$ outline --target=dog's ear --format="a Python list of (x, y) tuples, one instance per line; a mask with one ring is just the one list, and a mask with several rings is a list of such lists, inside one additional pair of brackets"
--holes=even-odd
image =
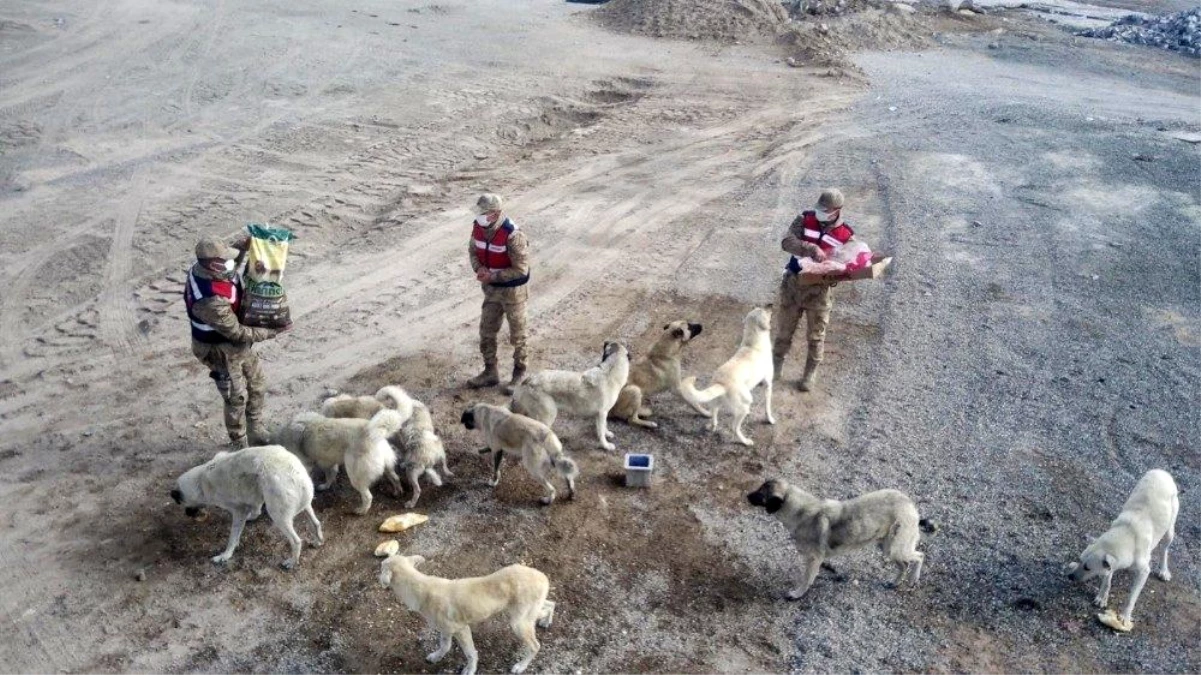
[(182, 504), (183, 502), (182, 492), (177, 488), (170, 490), (170, 495), (176, 504)]
[(758, 507), (764, 506), (765, 502), (765, 498), (761, 491), (758, 490), (747, 495), (748, 502), (752, 505)]
[(785, 500), (778, 496), (773, 495), (766, 498), (765, 503), (765, 508), (768, 513), (774, 513), (778, 511), (783, 507)]
[(690, 338), (694, 338), (698, 335), (702, 333), (703, 328), (701, 324), (697, 323), (689, 323), (688, 326), (690, 334)]

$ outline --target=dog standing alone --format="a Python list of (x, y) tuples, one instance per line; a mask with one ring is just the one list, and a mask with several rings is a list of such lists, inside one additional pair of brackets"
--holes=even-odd
[(711, 431), (717, 431), (719, 410), (726, 407), (733, 415), (731, 429), (738, 441), (747, 446), (754, 446), (754, 441), (743, 434), (742, 425), (749, 413), (753, 399), (753, 389), (761, 384), (765, 385), (766, 419), (769, 424), (775, 424), (772, 408), (772, 398), (774, 370), (770, 341), (771, 310), (769, 306), (754, 309), (745, 317), (742, 341), (735, 354), (714, 372), (711, 385), (702, 391), (697, 391), (695, 387), (696, 377), (685, 378), (681, 385), (681, 392), (685, 399), (695, 407), (702, 408), (704, 404), (720, 398), (722, 402), (711, 409)]
[[(627, 383), (621, 390), (618, 399), (609, 412), (609, 417), (624, 420), (631, 424), (648, 428), (658, 428), (656, 423), (642, 418), (650, 416), (652, 411), (643, 405), (645, 398), (667, 390), (674, 391), (683, 398), (681, 390), (681, 356), (683, 348), (694, 338), (702, 332), (702, 324), (678, 320), (665, 325), (660, 336), (646, 355), (638, 359), (631, 365)], [(710, 412), (699, 405), (690, 403), (696, 411), (708, 418)]]
[(474, 675), (478, 664), (478, 656), (473, 643), (471, 627), (499, 613), (507, 613), (511, 627), (523, 644), (522, 659), (511, 668), (511, 673), (523, 673), (540, 649), (534, 625), (549, 629), (553, 620), (555, 603), (548, 600), (549, 580), (541, 571), (522, 565), (509, 565), (487, 576), (452, 580), (423, 574), (415, 566), (426, 562), (422, 556), (393, 555), (381, 562), (379, 581), (382, 586), (389, 588), (406, 607), (422, 616), (439, 635), (439, 648), (425, 657), (430, 663), (437, 663), (450, 651), (452, 638), (457, 640), (468, 661), (461, 675)]
[(230, 537), (226, 549), (211, 560), (215, 563), (224, 563), (230, 560), (239, 543), (246, 522), (259, 516), (265, 507), (275, 526), (287, 539), (291, 547), (291, 555), (280, 565), (285, 569), (293, 569), (299, 562), (302, 543), (293, 526), (293, 519), (302, 511), (306, 513), (316, 530), (316, 540), (313, 546), (320, 546), (324, 541), (322, 527), (311, 506), (314, 490), (312, 481), (302, 462), (292, 453), (280, 446), (263, 446), (243, 449), (235, 452), (219, 452), (213, 459), (184, 473), (178, 480), (171, 494), (174, 501), (184, 506), (188, 515), (194, 517), (199, 513), (199, 507), (210, 505), (229, 511), (232, 517)]
[(1147, 472), (1138, 482), (1125, 503), (1121, 512), (1106, 532), (1092, 542), (1080, 555), (1080, 561), (1069, 564), (1067, 573), (1073, 580), (1082, 581), (1098, 576), (1102, 577), (1100, 588), (1094, 602), (1099, 607), (1107, 607), (1113, 573), (1118, 570), (1131, 568), (1134, 575), (1128, 599), (1120, 617), (1125, 624), (1130, 625), (1132, 612), (1150, 572), (1152, 552), (1161, 540), (1165, 540), (1158, 577), (1167, 582), (1171, 577), (1168, 567), (1168, 553), (1175, 536), (1175, 524), (1179, 509), (1178, 489), (1171, 475), (1164, 471), (1156, 469)]
[(601, 365), (581, 373), (553, 370), (542, 371), (523, 380), (514, 391), (510, 406), (513, 412), (527, 416), (552, 428), (560, 410), (574, 414), (594, 417), (598, 442), (605, 449), (611, 451), (617, 448), (608, 438), (613, 435), (607, 429), (607, 417), (628, 379), (630, 366), (628, 353), (624, 346), (613, 342), (604, 342)]
[(916, 550), (921, 531), (932, 532), (937, 528), (929, 521), (920, 519), (915, 505), (907, 495), (895, 490), (879, 490), (845, 501), (818, 498), (780, 479), (771, 479), (746, 497), (752, 505), (763, 508), (783, 524), (791, 536), (804, 564), (805, 571), (799, 585), (787, 594), (788, 600), (800, 599), (808, 590), (826, 559), (843, 552), (878, 542), (883, 552), (898, 568), (898, 575), (893, 583), (897, 587), (909, 576), (915, 586), (919, 582), (924, 555)]

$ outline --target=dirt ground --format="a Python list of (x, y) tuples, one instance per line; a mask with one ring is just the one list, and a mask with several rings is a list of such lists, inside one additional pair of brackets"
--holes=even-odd
[[(883, 11), (830, 21), (821, 39), (666, 39), (613, 32), (592, 17), (598, 8), (549, 0), (282, 2), (48, 0), (0, 7), (0, 613), (2, 671), (307, 671), (454, 672), (463, 662), (457, 649), (438, 667), (424, 663), (433, 635), (376, 582), (376, 525), (401, 505), (381, 486), (371, 516), (354, 517), (348, 484), (314, 500), (328, 540), (290, 573), (277, 568), (286, 546), (267, 522), (252, 522), (227, 567), (208, 562), (229, 533), (225, 514), (194, 523), (167, 496), (175, 477), (223, 445), (218, 395), (190, 351), (180, 291), (193, 243), (200, 234), (232, 235), (244, 222), (268, 220), (298, 231), (287, 278), (296, 329), (262, 347), (274, 421), (315, 406), (330, 389), (364, 394), (397, 383), (430, 405), (456, 475), (445, 487), (425, 489), (419, 509), (432, 520), (399, 538), (405, 551), (426, 555), (430, 573), (461, 578), (523, 561), (548, 573), (558, 609), (534, 672), (991, 671), (1201, 671), (1201, 469), (1196, 446), (1201, 424), (1201, 171), (1198, 61), (1176, 55), (1079, 39), (1012, 9), (968, 17), (929, 9), (898, 19)], [(819, 391), (794, 391), (801, 365), (790, 359), (775, 398), (778, 425), (763, 425), (761, 401), (753, 412), (753, 449), (730, 443), (668, 394), (653, 399), (658, 431), (615, 425), (618, 454), (592, 447), (586, 422), (567, 419), (556, 429), (583, 472), (578, 499), (541, 508), (535, 483), (514, 467), (492, 491), (476, 438), (457, 425), (461, 409), (478, 396), (461, 386), (479, 367), (475, 344), (480, 295), (464, 258), (471, 203), (480, 191), (500, 191), (532, 242), (531, 339), (534, 367), (589, 368), (607, 337), (645, 350), (664, 322), (685, 317), (705, 324), (684, 362), (703, 381), (735, 348), (743, 314), (775, 296), (783, 227), (828, 184), (848, 193), (847, 218), (870, 244), (897, 257), (885, 280), (840, 285)], [(781, 527), (745, 504), (744, 493), (775, 474), (835, 499), (885, 487), (905, 490), (943, 530), (922, 540), (928, 562), (917, 590), (886, 589), (891, 570), (873, 550), (838, 559), (800, 603), (780, 597), (800, 568)], [(1069, 584), (1060, 568), (1108, 525), (1139, 475), (1152, 467), (1171, 470), (1182, 491), (1171, 582), (1148, 581), (1130, 635), (1117, 636), (1093, 621), (1092, 590)], [(499, 620), (476, 631), (483, 672), (509, 668), (518, 644)], [(621, 451), (652, 451), (659, 469), (650, 491), (621, 487)], [(809, 56), (832, 35), (857, 49), (840, 66)], [(1129, 576), (1118, 575), (1113, 602), (1124, 602)]]

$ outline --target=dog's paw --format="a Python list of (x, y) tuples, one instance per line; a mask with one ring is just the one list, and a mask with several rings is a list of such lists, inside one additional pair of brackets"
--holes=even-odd
[(1103, 608), (1103, 609), (1107, 607), (1107, 597), (1098, 596), (1093, 599), (1093, 603), (1096, 607)]
[(486, 484), (490, 487), (495, 487), (499, 484), (499, 480), (498, 479), (492, 479), (494, 480), (489, 480)]
[(324, 543), (324, 538), (319, 540), (306, 540), (306, 542), (310, 547), (315, 548), (320, 548)]
[(608, 442), (604, 442), (600, 445), (604, 450), (612, 452), (616, 450), (617, 446), (615, 444)]
[(1164, 581), (1170, 581), (1172, 577), (1170, 570), (1164, 569), (1156, 572), (1156, 576), (1160, 579)]
[(287, 571), (291, 571), (295, 569), (298, 564), (298, 560), (292, 559), (288, 559), (280, 562), (280, 568)]
[(226, 563), (232, 558), (232, 554), (226, 554), (222, 553), (211, 558), (211, 561), (215, 564), (221, 565)]
[(512, 667), (510, 672), (514, 674), (518, 674), (523, 673), (526, 669), (526, 665), (521, 663), (517, 663)]
[(776, 423), (776, 418), (770, 416), (766, 418), (766, 423), (769, 425), (775, 425)]
[(435, 651), (427, 654), (425, 658), (428, 663), (435, 664), (441, 661), (445, 655)]
[(606, 430), (604, 433), (605, 438), (608, 439), (613, 439), (614, 437), (614, 432), (610, 431), (611, 430)]
[(369, 508), (357, 507), (353, 511), (354, 515), (363, 516), (369, 512)]
[(551, 497), (543, 497), (539, 499), (540, 504), (544, 506), (548, 506), (552, 504), (555, 498)]
[(417, 499), (410, 499), (404, 503), (404, 508), (409, 509), (414, 508), (417, 502)]
[(748, 438), (741, 438), (737, 440), (743, 445), (749, 447), (753, 447), (755, 444), (753, 440)]
[(786, 593), (785, 598), (790, 601), (796, 601), (801, 599), (806, 593), (807, 589), (793, 589)]
[(330, 490), (333, 484), (319, 484), (314, 487), (316, 492), (325, 492)]

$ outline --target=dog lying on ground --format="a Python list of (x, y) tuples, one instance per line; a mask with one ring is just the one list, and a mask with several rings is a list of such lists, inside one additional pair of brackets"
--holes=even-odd
[(293, 526), (294, 517), (304, 511), (316, 530), (316, 541), (310, 545), (319, 546), (324, 542), (322, 527), (311, 506), (314, 490), (312, 481), (302, 462), (292, 453), (280, 446), (263, 446), (243, 449), (235, 452), (219, 452), (213, 459), (184, 473), (178, 480), (170, 495), (176, 503), (185, 506), (187, 516), (196, 517), (203, 506), (210, 505), (229, 511), (232, 518), (230, 537), (226, 549), (211, 559), (216, 564), (228, 562), (236, 549), (247, 521), (257, 518), (265, 507), (275, 526), (289, 542), (292, 554), (281, 564), (284, 569), (292, 569), (298, 566), (302, 543)]
[(878, 542), (883, 553), (896, 564), (899, 573), (892, 585), (899, 586), (909, 576), (914, 586), (919, 582), (924, 555), (916, 550), (921, 531), (932, 532), (937, 529), (929, 520), (919, 520), (918, 511), (910, 498), (897, 490), (879, 490), (845, 501), (818, 498), (780, 479), (773, 479), (766, 482), (746, 497), (752, 505), (763, 508), (781, 522), (792, 537), (804, 564), (804, 574), (799, 585), (787, 594), (788, 600), (800, 599), (810, 587), (826, 559), (846, 551)]
[[(630, 368), (627, 384), (621, 389), (618, 399), (609, 412), (609, 417), (624, 420), (631, 424), (649, 428), (657, 428), (657, 423), (642, 418), (651, 416), (651, 410), (643, 405), (645, 398), (667, 390), (675, 391), (683, 397), (681, 390), (681, 354), (684, 347), (703, 330), (701, 324), (680, 320), (664, 325), (662, 333), (647, 354), (634, 362)], [(706, 417), (710, 414), (708, 410), (692, 403), (693, 408)]]
[(542, 482), (548, 493), (540, 500), (545, 506), (553, 503), (557, 491), (549, 478), (554, 473), (560, 474), (568, 485), (568, 499), (575, 499), (575, 480), (578, 475), (578, 468), (575, 462), (563, 453), (561, 442), (550, 428), (542, 423), (498, 406), (481, 403), (476, 403), (461, 414), (461, 423), (469, 430), (479, 429), (483, 433), (487, 447), (481, 453), (493, 452), (494, 475), (489, 484), (493, 487), (499, 484), (501, 466), (506, 452), (516, 454), (524, 468), (536, 479)]
[(550, 628), (556, 604), (548, 600), (549, 580), (541, 571), (522, 565), (509, 565), (487, 576), (453, 580), (425, 575), (415, 568), (426, 560), (420, 555), (407, 556), (393, 555), (382, 561), (379, 579), (381, 585), (392, 590), (400, 602), (423, 617), (439, 635), (439, 648), (425, 657), (431, 663), (438, 663), (450, 651), (452, 638), (457, 641), (468, 660), (461, 675), (474, 675), (478, 664), (478, 656), (473, 643), (471, 627), (499, 613), (506, 614), (512, 629), (523, 643), (521, 660), (512, 667), (511, 673), (523, 673), (541, 648), (536, 636), (535, 626)]
[(595, 428), (599, 443), (605, 449), (611, 451), (617, 448), (608, 438), (612, 436), (607, 427), (608, 412), (612, 408), (628, 378), (630, 366), (628, 352), (621, 344), (605, 341), (600, 365), (582, 373), (553, 370), (542, 371), (524, 379), (514, 390), (510, 406), (513, 411), (552, 427), (560, 410), (577, 415), (592, 416), (595, 420)]
[(333, 418), (352, 418), (369, 419), (382, 409), (388, 408), (399, 411), (407, 419), (411, 414), (412, 400), (402, 388), (394, 386), (384, 386), (373, 397), (342, 394), (325, 399), (321, 407), (321, 414), (326, 417)]
[(1080, 556), (1080, 561), (1071, 563), (1067, 569), (1068, 576), (1077, 581), (1083, 581), (1101, 575), (1100, 589), (1094, 601), (1098, 607), (1107, 608), (1113, 572), (1124, 569), (1132, 569), (1134, 576), (1127, 602), (1119, 617), (1123, 623), (1130, 625), (1132, 612), (1150, 572), (1152, 552), (1161, 540), (1165, 540), (1158, 577), (1167, 582), (1171, 577), (1168, 564), (1169, 549), (1175, 537), (1175, 524), (1179, 509), (1178, 489), (1171, 475), (1162, 470), (1150, 470), (1140, 479), (1125, 503), (1121, 512), (1107, 531), (1087, 546)]
[(407, 419), (401, 412), (384, 408), (368, 420), (353, 418), (328, 418), (313, 412), (300, 413), (276, 433), (275, 441), (294, 453), (310, 460), (325, 472), (325, 481), (316, 488), (320, 491), (328, 490), (337, 478), (340, 465), (345, 465), (350, 482), (361, 498), (361, 505), (353, 511), (361, 516), (368, 512), (373, 500), (369, 487), (386, 474), (398, 497), (401, 493), (400, 482), (395, 470), (397, 459), (395, 451), (387, 439), (401, 430)]
[(412, 414), (394, 438), (399, 442), (401, 452), (399, 462), (399, 469), (404, 475), (412, 494), (410, 498), (405, 504), (405, 508), (414, 508), (421, 494), (419, 478), (423, 473), (436, 486), (442, 486), (442, 480), (435, 468), (440, 464), (443, 476), (449, 477), (453, 476), (447, 465), (446, 453), (442, 442), (435, 432), (433, 422), (428, 408), (421, 402), (413, 401), (411, 406)]
[(771, 310), (770, 306), (754, 309), (745, 317), (742, 341), (734, 356), (717, 369), (712, 378), (712, 385), (698, 392), (695, 387), (696, 377), (687, 377), (681, 384), (681, 393), (688, 402), (698, 409), (703, 409), (703, 405), (720, 398), (722, 402), (711, 409), (711, 431), (718, 431), (718, 412), (723, 408), (728, 409), (733, 416), (731, 429), (739, 442), (747, 446), (754, 446), (754, 441), (743, 434), (742, 425), (750, 410), (753, 399), (753, 389), (760, 384), (765, 384), (766, 419), (769, 424), (775, 424), (772, 408), (772, 382), (774, 374), (770, 336)]

